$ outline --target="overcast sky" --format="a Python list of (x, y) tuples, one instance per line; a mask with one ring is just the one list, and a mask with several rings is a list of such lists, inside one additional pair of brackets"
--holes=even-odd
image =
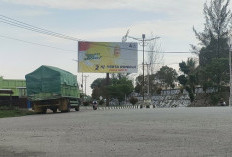
[[(139, 37), (144, 33), (148, 39), (152, 31), (157, 36), (161, 37), (158, 41), (162, 48), (162, 51), (174, 52), (179, 51), (190, 51), (190, 44), (198, 44), (191, 27), (195, 26), (197, 30), (202, 31), (204, 22), (203, 9), (204, 0), (132, 0), (74, 0), (0, 0), (0, 14), (29, 24), (56, 32), (75, 37), (82, 40), (93, 41), (120, 42), (128, 29), (130, 29), (130, 36)], [(42, 65), (48, 65), (55, 66), (73, 73), (77, 75), (77, 63), (72, 60), (77, 58), (77, 43), (73, 41), (57, 38), (46, 35), (40, 34), (2, 23), (0, 19), (0, 75), (7, 79), (24, 79), (26, 74), (33, 71)], [(178, 69), (178, 63), (194, 55), (188, 54), (164, 54), (164, 64), (172, 67)], [(103, 77), (106, 75), (90, 74), (84, 74), (89, 76), (87, 80), (87, 93), (92, 94), (89, 86), (96, 77)], [(24, 41), (36, 43), (58, 48), (65, 50), (61, 50), (30, 44), (9, 38), (19, 39)], [(141, 64), (142, 53), (138, 52), (139, 64)], [(81, 82), (81, 75), (78, 73), (78, 81)], [(130, 39), (127, 41), (134, 41)]]

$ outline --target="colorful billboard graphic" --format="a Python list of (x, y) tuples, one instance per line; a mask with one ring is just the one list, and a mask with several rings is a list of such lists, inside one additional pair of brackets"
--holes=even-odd
[(124, 43), (118, 42), (79, 42), (78, 45), (78, 72), (95, 73), (137, 73), (138, 69), (138, 56), (137, 54), (138, 44), (133, 42), (128, 43), (128, 42)]

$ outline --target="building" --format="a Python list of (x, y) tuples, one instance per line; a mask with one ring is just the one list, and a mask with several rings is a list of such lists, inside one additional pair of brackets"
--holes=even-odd
[(26, 96), (27, 98), (26, 87), (26, 82), (25, 80), (9, 79), (3, 79), (3, 77), (0, 77), (0, 105), (7, 105), (11, 104), (22, 107), (26, 107), (26, 101), (27, 103)]

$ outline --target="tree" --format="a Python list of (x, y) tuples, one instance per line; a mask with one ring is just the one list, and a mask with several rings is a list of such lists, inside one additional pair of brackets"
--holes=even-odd
[(132, 81), (127, 79), (125, 76), (124, 78), (118, 79), (112, 79), (111, 81), (111, 85), (108, 86), (107, 89), (108, 92), (110, 97), (112, 98), (116, 98), (120, 101), (121, 101), (126, 97), (124, 96), (128, 95), (133, 92), (134, 89)]
[(193, 30), (196, 36), (196, 37), (200, 42), (201, 47), (199, 52), (197, 47), (193, 45), (192, 46), (193, 52), (198, 54), (199, 58), (200, 66), (204, 66), (211, 62), (213, 58), (219, 58), (228, 57), (228, 45), (227, 43), (232, 26), (232, 18), (231, 20), (232, 15), (230, 10), (228, 8), (230, 0), (211, 0), (209, 5), (208, 6), (206, 2), (204, 5), (205, 24), (204, 25), (205, 27), (203, 32), (197, 32), (195, 28), (193, 26)]
[(143, 76), (142, 75), (138, 75), (140, 76), (136, 77), (136, 83), (135, 88), (135, 92), (138, 93), (142, 94), (142, 86)]
[[(153, 94), (157, 93), (157, 89), (161, 87), (162, 87), (162, 83), (157, 79), (156, 74), (152, 74), (150, 75), (149, 76), (149, 93)], [(141, 75), (136, 78), (135, 92), (138, 93), (142, 94), (142, 86), (143, 76)], [(147, 91), (148, 93), (147, 88), (144, 88), (144, 92), (147, 93)], [(148, 76), (145, 76), (145, 80), (148, 80)], [(145, 84), (146, 87), (147, 85), (148, 81), (146, 81)]]
[(114, 78), (118, 79), (125, 78), (126, 77), (127, 79), (130, 74), (131, 73), (111, 73), (110, 76), (111, 74), (111, 78), (113, 78), (114, 80)]
[(183, 72), (183, 75), (180, 75), (178, 78), (179, 83), (184, 87), (189, 94), (189, 95), (191, 102), (194, 100), (195, 87), (198, 82), (197, 83), (198, 78), (197, 80), (196, 62), (193, 58), (188, 58), (188, 59), (185, 63), (183, 60), (180, 64), (179, 62), (180, 71)]
[(135, 105), (138, 101), (139, 100), (135, 97), (131, 97), (129, 100), (132, 105)]
[[(229, 45), (227, 43), (227, 39), (221, 39), (220, 38), (219, 43), (216, 39), (212, 38), (210, 44), (208, 46), (204, 47), (201, 48), (199, 56), (199, 62), (200, 66), (204, 67), (205, 66), (208, 64), (210, 64), (213, 59), (216, 58), (228, 58), (229, 49)], [(217, 54), (218, 45), (220, 45), (220, 55)]]
[(174, 83), (175, 82), (177, 78), (177, 74), (176, 70), (167, 66), (163, 66), (156, 74), (156, 78), (167, 88), (168, 87), (173, 87)]
[(106, 79), (104, 78), (98, 78), (96, 79), (92, 82), (92, 83), (90, 87), (93, 89), (92, 92), (92, 98), (95, 99), (99, 99), (100, 96), (106, 97)]
[(105, 79), (106, 78), (97, 78), (97, 79), (93, 81), (90, 87), (93, 89), (97, 87), (100, 88), (102, 86)]
[(217, 88), (220, 92), (220, 87), (229, 83), (229, 74), (228, 76), (229, 70), (228, 59), (226, 58), (220, 58), (218, 59), (216, 58), (212, 60), (212, 62), (203, 68), (202, 67), (201, 72), (199, 76), (201, 81), (202, 86), (206, 89), (211, 86), (212, 87), (217, 87)]
[(99, 99), (100, 95), (101, 96), (104, 98), (106, 98), (106, 96), (108, 93), (111, 98), (116, 98), (120, 101), (122, 101), (125, 97), (125, 95), (129, 95), (134, 89), (132, 81), (130, 80), (125, 76), (121, 75), (116, 75), (121, 77), (117, 77), (110, 79), (109, 85), (107, 87), (106, 84), (106, 79), (104, 78), (98, 78), (92, 82), (94, 83), (91, 84), (92, 92), (92, 98), (95, 99)]
[[(149, 52), (147, 54), (147, 62), (150, 66), (149, 67), (150, 74), (155, 74), (155, 70), (156, 72), (160, 66), (158, 65), (162, 65), (163, 61), (164, 53), (161, 52), (161, 45), (156, 41), (158, 40), (151, 40), (148, 44), (148, 50)], [(151, 33), (151, 37), (149, 38), (153, 38), (155, 37), (153, 33)]]

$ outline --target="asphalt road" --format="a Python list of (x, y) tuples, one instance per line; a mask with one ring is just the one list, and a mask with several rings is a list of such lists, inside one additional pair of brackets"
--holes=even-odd
[(33, 115), (24, 117), (10, 118), (4, 118), (0, 119), (0, 157), (10, 157), (14, 156), (21, 157), (33, 156), (44, 157), (105, 157), (152, 157), (156, 156), (175, 157), (187, 156), (191, 157), (204, 156), (232, 156), (232, 107), (210, 107), (208, 108), (179, 108), (133, 109), (94, 110), (83, 110), (79, 112), (62, 113), (41, 115)]

